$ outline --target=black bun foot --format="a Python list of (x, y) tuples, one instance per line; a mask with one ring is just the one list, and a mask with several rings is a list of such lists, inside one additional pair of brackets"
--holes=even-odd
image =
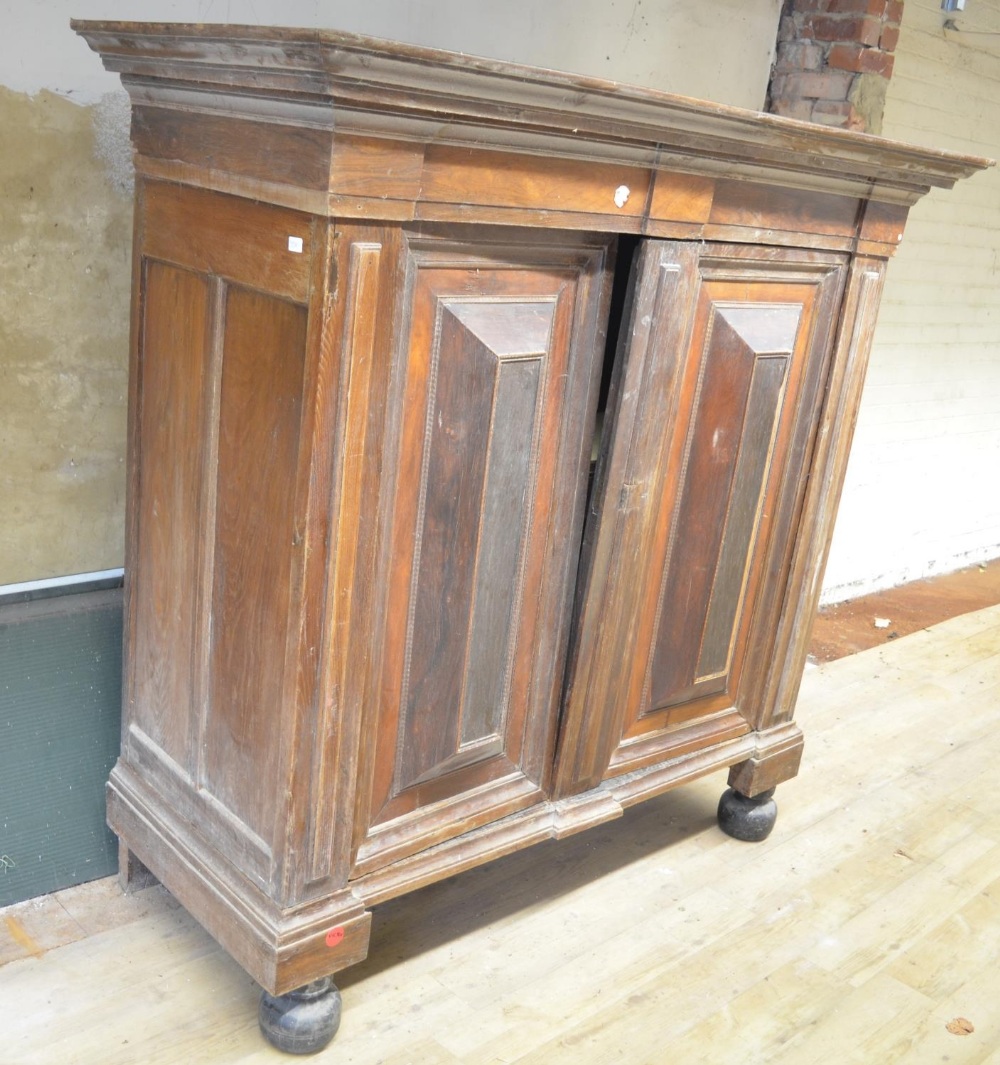
[(329, 1044), (338, 1030), (341, 1016), (341, 995), (330, 977), (325, 977), (280, 996), (273, 996), (266, 992), (262, 993), (259, 1008), (259, 1023), (261, 1031), (271, 1044), (284, 1052), (303, 1055), (317, 1053)]
[(777, 813), (777, 806), (773, 798), (774, 792), (773, 788), (752, 798), (748, 798), (730, 787), (722, 795), (718, 809), (718, 822), (721, 829), (733, 838), (749, 842), (758, 842), (767, 838), (775, 824)]

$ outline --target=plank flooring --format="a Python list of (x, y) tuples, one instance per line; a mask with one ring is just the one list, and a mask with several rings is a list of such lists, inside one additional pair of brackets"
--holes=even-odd
[[(739, 844), (717, 831), (713, 812), (725, 778), (719, 773), (629, 811), (621, 821), (505, 859), (376, 908), (370, 959), (340, 976), (345, 1012), (340, 1035), (315, 1062), (348, 1065), (662, 1065), (742, 1065), (1000, 1063), (1000, 728), (1000, 610), (997, 605), (807, 671), (797, 714), (808, 738), (801, 775), (778, 790), (780, 814), (773, 836), (763, 844)], [(290, 1060), (263, 1044), (255, 1028), (257, 992), (252, 982), (158, 886), (123, 899), (110, 879), (0, 911), (0, 1065), (253, 1065)]]
[[(952, 572), (905, 583), (899, 586), (823, 607), (815, 618), (809, 650), (813, 661), (826, 662), (877, 646), (953, 617), (1000, 603), (1000, 557)], [(883, 627), (876, 626), (876, 619), (881, 619)]]

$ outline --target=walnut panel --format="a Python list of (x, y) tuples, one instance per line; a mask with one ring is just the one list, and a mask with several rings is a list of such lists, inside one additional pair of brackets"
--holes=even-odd
[(196, 448), (189, 446), (190, 438), (205, 430), (206, 373), (209, 354), (211, 298), (206, 278), (158, 262), (147, 262), (143, 271), (144, 317), (140, 343), (141, 403), (138, 414), (139, 429), (136, 560), (130, 578), (134, 584), (131, 720), (188, 775), (193, 772), (191, 742), (194, 705), (188, 670), (176, 668), (178, 663), (190, 664), (195, 650), (197, 596), (191, 593), (198, 584), (201, 462)]
[(604, 250), (573, 239), (565, 249), (484, 248), (456, 242), (415, 241), (409, 251), (408, 305), (401, 316), (398, 458), (394, 493), (381, 705), (373, 727), (376, 750), (359, 816), (360, 846), (356, 870), (361, 872), (542, 798), (554, 731), (559, 669), (538, 648), (548, 645), (557, 663), (564, 652), (565, 614), (576, 549), (599, 362), (595, 348), (605, 287)]
[(266, 841), (271, 835), (276, 790), (261, 783), (274, 780), (282, 717), (281, 701), (293, 542), (293, 510), (307, 317), (305, 307), (233, 286), (227, 291), (219, 420), (209, 685), (210, 708), (199, 747), (202, 764), (199, 782), (237, 818)]
[(716, 184), (709, 220), (713, 224), (746, 227), (758, 229), (795, 230), (810, 234), (823, 234), (853, 237), (856, 231), (862, 201), (854, 197), (831, 195), (827, 192), (785, 188), (775, 185), (756, 184), (738, 180), (719, 180)]

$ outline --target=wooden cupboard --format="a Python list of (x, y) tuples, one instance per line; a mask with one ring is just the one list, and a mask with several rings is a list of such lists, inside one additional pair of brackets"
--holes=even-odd
[[(124, 869), (137, 856), (263, 986), (282, 1024), (284, 992), (327, 993), (321, 979), (366, 957), (371, 905), (532, 843), (619, 816), (628, 805), (728, 765), (731, 831), (753, 838), (774, 823), (770, 790), (797, 771), (803, 742), (793, 712), (886, 267), (913, 201), (987, 163), (590, 79), (328, 32), (246, 27), (74, 22), (131, 94), (137, 174), (128, 482), (126, 693), (121, 757), (109, 783), (109, 821), (122, 839)], [(329, 1032), (292, 1047), (316, 1050)]]

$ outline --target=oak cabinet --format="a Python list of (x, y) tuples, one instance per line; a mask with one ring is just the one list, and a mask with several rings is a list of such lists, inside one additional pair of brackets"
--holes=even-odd
[(607, 301), (609, 295), (611, 242), (555, 233), (513, 233), (488, 228), (456, 238), (447, 231), (402, 233), (402, 295), (394, 313), (392, 423), (385, 432), (380, 468), (395, 471), (385, 502), (384, 605), (372, 644), (380, 649), (379, 690), (372, 707), (370, 748), (360, 765), (353, 875), (360, 875), (546, 799), (559, 710), (568, 611), (576, 567)]
[(640, 249), (612, 387), (607, 434), (590, 511), (578, 627), (567, 688), (558, 774), (560, 793), (572, 793), (636, 769), (763, 728), (760, 686), (782, 654), (774, 648), (776, 627), (802, 507), (809, 457), (813, 449), (847, 269), (844, 256), (805, 251), (647, 240)]
[[(261, 1023), (276, 1042), (302, 996), (331, 1000), (326, 977), (366, 956), (371, 905), (537, 841), (579, 831), (698, 775), (730, 767), (725, 827), (750, 839), (774, 823), (770, 790), (797, 771), (803, 742), (793, 712), (885, 271), (911, 204), (932, 185), (948, 186), (986, 163), (587, 79), (322, 31), (83, 22), (74, 24), (131, 92), (137, 172), (126, 573), (126, 675), (122, 754), (109, 783), (109, 821), (121, 837), (125, 872), (137, 856), (265, 988)], [(316, 1050), (336, 1028), (332, 1011), (297, 1047)]]

